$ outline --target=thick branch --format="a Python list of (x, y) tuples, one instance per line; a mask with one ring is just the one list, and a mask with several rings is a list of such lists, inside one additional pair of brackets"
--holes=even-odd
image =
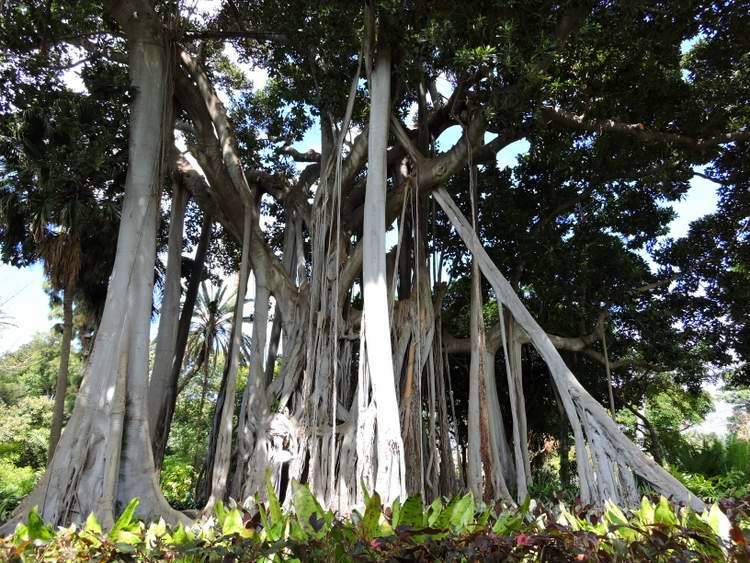
[(723, 144), (750, 139), (750, 131), (742, 131), (715, 135), (703, 138), (696, 138), (678, 133), (658, 131), (647, 128), (643, 123), (625, 123), (612, 120), (591, 118), (585, 115), (579, 115), (563, 110), (544, 106), (541, 110), (542, 116), (548, 121), (557, 123), (580, 130), (600, 133), (611, 132), (629, 135), (647, 143), (670, 143), (700, 150), (714, 147)]
[(298, 162), (320, 162), (321, 154), (311, 148), (307, 152), (302, 152), (291, 146), (284, 146), (279, 150), (283, 154), (289, 156)]
[(229, 32), (217, 31), (189, 32), (184, 35), (184, 38), (190, 40), (194, 39), (205, 40), (221, 40), (248, 39), (257, 41), (286, 42), (288, 37), (282, 33), (253, 30), (242, 30), (240, 31), (227, 31)]

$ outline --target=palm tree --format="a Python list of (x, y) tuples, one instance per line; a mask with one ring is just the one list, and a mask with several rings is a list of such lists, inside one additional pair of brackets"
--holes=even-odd
[(53, 412), (47, 458), (49, 462), (52, 458), (61, 434), (64, 414), (69, 372), (70, 353), (73, 329), (73, 304), (77, 280), (80, 271), (81, 253), (80, 239), (69, 230), (53, 234), (46, 233), (38, 242), (40, 253), (43, 259), (45, 272), (52, 286), (63, 293), (63, 314), (61, 346)]
[[(217, 360), (221, 357), (228, 358), (231, 337), (232, 319), (236, 297), (235, 292), (228, 293), (228, 288), (223, 282), (216, 285), (203, 282), (196, 302), (188, 340), (186, 355), (186, 370), (178, 385), (177, 394), (181, 392), (193, 378), (200, 374), (203, 376), (200, 404), (200, 411), (202, 411), (207, 393), (210, 373), (214, 370)], [(245, 335), (242, 342), (242, 357), (249, 358), (250, 337)]]

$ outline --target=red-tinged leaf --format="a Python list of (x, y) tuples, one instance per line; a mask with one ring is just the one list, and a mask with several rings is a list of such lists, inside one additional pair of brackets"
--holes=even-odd
[(732, 540), (736, 543), (740, 545), (747, 545), (747, 539), (744, 533), (739, 527), (735, 526), (730, 529), (730, 536)]

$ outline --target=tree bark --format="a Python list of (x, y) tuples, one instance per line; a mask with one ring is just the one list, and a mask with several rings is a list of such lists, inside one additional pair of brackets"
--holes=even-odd
[(167, 272), (164, 286), (153, 368), (149, 385), (148, 408), (150, 438), (154, 452), (154, 462), (158, 470), (161, 466), (166, 445), (161, 439), (165, 433), (164, 422), (173, 392), (172, 367), (175, 362), (180, 310), (182, 245), (185, 209), (187, 204), (186, 191), (178, 180), (174, 184), (168, 238)]
[(47, 457), (47, 465), (51, 463), (58, 442), (62, 431), (62, 424), (64, 416), (66, 394), (68, 381), (70, 352), (73, 326), (73, 304), (74, 288), (70, 285), (64, 289), (63, 298), (63, 330), (61, 344), (53, 413)]
[(251, 358), (248, 377), (242, 401), (238, 423), (237, 442), (237, 468), (235, 472), (231, 490), (233, 497), (250, 507), (255, 494), (261, 492), (265, 471), (270, 465), (272, 452), (267, 431), (270, 427), (271, 417), (265, 382), (264, 357), (268, 316), (269, 294), (266, 273), (263, 267), (254, 267), (255, 289), (254, 315)]
[[(364, 295), (360, 361), (372, 388), (372, 399), (375, 408), (376, 434), (375, 438), (376, 462), (374, 489), (380, 493), (385, 504), (405, 495), (404, 484), (404, 456), (393, 370), (386, 275), (385, 250), (385, 218), (388, 130), (390, 111), (391, 56), (389, 48), (380, 45), (371, 77), (371, 91), (367, 180), (363, 232), (363, 291)], [(360, 393), (368, 394), (360, 379)]]
[[(687, 490), (683, 485), (649, 458), (623, 434), (601, 405), (592, 398), (569, 370), (549, 338), (527, 310), (503, 275), (493, 263), (467, 221), (444, 188), (438, 188), (434, 193), (436, 199), (448, 216), (495, 290), (499, 303), (505, 305), (523, 330), (528, 334), (531, 341), (546, 363), (563, 401), (568, 418), (574, 426), (579, 474), (583, 495), (600, 504), (613, 493), (613, 501), (632, 502), (634, 490), (632, 470), (649, 482), (660, 492), (686, 504), (699, 511), (706, 509), (704, 503)], [(591, 461), (586, 463), (588, 457), (587, 448), (593, 453)], [(581, 429), (575, 429), (579, 421)]]

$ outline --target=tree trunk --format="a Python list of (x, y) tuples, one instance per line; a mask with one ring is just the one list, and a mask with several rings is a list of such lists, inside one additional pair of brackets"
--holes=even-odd
[(136, 517), (148, 520), (162, 516), (173, 522), (186, 519), (170, 508), (160, 491), (149, 438), (146, 408), (148, 385), (148, 347), (158, 210), (165, 131), (169, 124), (167, 103), (171, 100), (170, 78), (166, 71), (173, 66), (167, 60), (158, 16), (149, 4), (134, 0), (118, 4), (116, 16), (127, 33), (131, 84), (135, 93), (129, 132), (129, 164), (115, 260), (102, 319), (92, 354), (71, 418), (45, 475), (9, 522), (0, 531), (4, 535), (34, 506), (38, 506), (41, 518), (54, 524), (83, 521), (89, 513), (95, 512), (105, 527), (111, 526), (119, 510), (135, 496), (140, 499)]
[(272, 454), (270, 441), (267, 430), (271, 427), (271, 416), (265, 381), (264, 356), (268, 318), (269, 296), (268, 282), (265, 270), (262, 266), (254, 268), (255, 290), (254, 315), (251, 358), (247, 383), (243, 396), (238, 423), (237, 442), (237, 465), (231, 489), (232, 496), (247, 506), (251, 506), (252, 500), (262, 487), (266, 469), (270, 467)]
[(66, 393), (68, 381), (69, 363), (73, 324), (73, 304), (74, 288), (70, 285), (64, 289), (63, 298), (63, 329), (57, 378), (54, 407), (47, 456), (47, 465), (51, 463), (58, 442), (62, 431), (62, 424), (64, 416)]
[(217, 500), (223, 500), (226, 494), (230, 458), (237, 375), (239, 369), (243, 322), (243, 313), (249, 274), (249, 253), (251, 222), (250, 212), (246, 212), (245, 225), (243, 236), (242, 253), (235, 307), (232, 325), (230, 350), (226, 378), (226, 386), (221, 404), (217, 404), (216, 409), (219, 416), (219, 424), (211, 472), (207, 472), (206, 478), (211, 484), (210, 495), (204, 509), (204, 514), (210, 514)]
[(503, 473), (503, 467), (510, 467), (510, 461), (495, 384), (494, 353), (488, 353), (486, 347), (482, 311), (480, 276), (478, 265), (474, 260), (472, 268), (471, 311), (471, 351), (468, 416), (467, 479), (467, 486), (477, 498), (490, 502), (499, 499), (512, 502)]
[(565, 410), (560, 396), (555, 386), (553, 386), (557, 408), (558, 408), (559, 420), (558, 426), (559, 430), (559, 451), (560, 463), (559, 476), (562, 488), (567, 488), (570, 484), (569, 433), (567, 420), (565, 414)]
[[(375, 462), (374, 487), (381, 495), (385, 505), (404, 495), (404, 455), (399, 420), (399, 413), (393, 373), (384, 244), (385, 238), (385, 223), (388, 128), (390, 117), (391, 54), (389, 48), (380, 45), (371, 78), (371, 91), (368, 160), (363, 231), (363, 292), (364, 296), (361, 341), (360, 371), (366, 375), (360, 379), (360, 392), (365, 400), (369, 391), (363, 382), (368, 380), (372, 390), (372, 401), (375, 411), (376, 433), (374, 443), (376, 453), (371, 460), (368, 454), (357, 462), (361, 464)], [(372, 490), (373, 481), (365, 481)]]
[(182, 245), (185, 209), (187, 202), (186, 191), (179, 181), (174, 181), (168, 239), (167, 269), (160, 314), (153, 368), (149, 386), (148, 407), (150, 438), (154, 452), (154, 462), (158, 470), (160, 469), (166, 445), (161, 439), (165, 432), (162, 424), (173, 393), (172, 368), (175, 360), (180, 310)]
[(170, 368), (169, 385), (166, 393), (161, 400), (159, 413), (150, 418), (150, 423), (154, 461), (157, 468), (161, 468), (166, 449), (178, 393), (178, 382), (186, 349), (193, 313), (201, 281), (206, 256), (210, 240), (212, 221), (209, 214), (205, 213), (198, 243), (178, 324), (173, 360)]
[(527, 495), (529, 481), (531, 476), (528, 447), (528, 439), (525, 404), (522, 380), (522, 346), (517, 336), (516, 323), (510, 315), (506, 322), (504, 316), (504, 307), (499, 305), (501, 331), (504, 353), (513, 427), (513, 439), (516, 482), (516, 497), (519, 502), (523, 502)]

